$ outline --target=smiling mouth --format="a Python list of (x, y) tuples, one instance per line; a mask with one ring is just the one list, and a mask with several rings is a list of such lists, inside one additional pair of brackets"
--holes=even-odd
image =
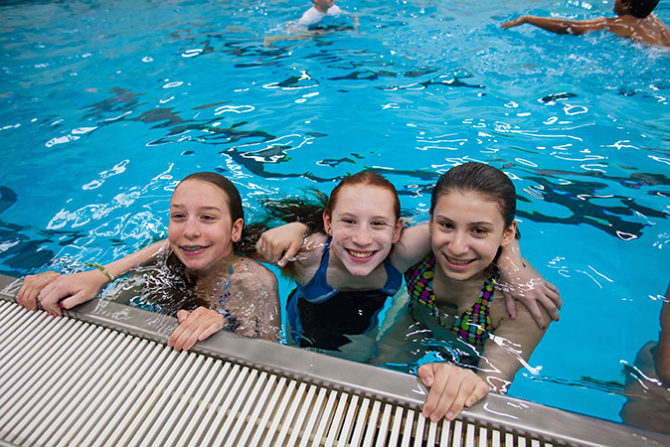
[(456, 266), (466, 266), (470, 264), (475, 261), (474, 259), (470, 259), (462, 260), (453, 258), (446, 255), (444, 255), (448, 262)]
[(373, 251), (358, 251), (347, 249), (347, 252), (351, 257), (362, 260), (370, 258), (377, 252)]
[(188, 252), (196, 252), (204, 249), (208, 247), (204, 246), (182, 246), (180, 247), (183, 251)]

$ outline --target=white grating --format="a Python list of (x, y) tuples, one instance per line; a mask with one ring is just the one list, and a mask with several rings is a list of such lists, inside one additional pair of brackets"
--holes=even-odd
[(368, 395), (348, 393), (194, 352), (177, 353), (162, 344), (71, 318), (53, 318), (42, 312), (30, 312), (8, 301), (0, 301), (0, 443), (23, 446), (258, 446), (433, 446), (518, 445), (527, 442), (542, 447), (542, 442), (463, 421), (432, 423), (414, 409), (378, 400)]

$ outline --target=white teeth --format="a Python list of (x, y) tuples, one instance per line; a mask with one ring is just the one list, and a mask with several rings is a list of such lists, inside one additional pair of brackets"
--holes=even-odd
[(371, 256), (372, 252), (357, 252), (349, 250), (348, 249), (349, 254), (357, 258), (366, 258), (370, 256)]
[(472, 261), (470, 260), (456, 260), (449, 257), (447, 257), (450, 263), (458, 265), (466, 265), (470, 263)]
[(192, 252), (197, 251), (203, 248), (204, 247), (198, 246), (192, 246), (190, 247), (182, 247), (183, 250), (188, 252)]

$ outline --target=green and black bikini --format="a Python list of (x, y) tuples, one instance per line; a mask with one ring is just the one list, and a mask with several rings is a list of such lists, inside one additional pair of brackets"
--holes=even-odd
[(433, 281), (436, 265), (436, 257), (431, 253), (405, 273), (405, 278), (410, 299), (409, 304), (409, 311), (416, 323), (422, 323), (417, 316), (416, 307), (420, 305), (430, 308), (441, 326), (445, 327), (464, 341), (477, 346), (482, 346), (493, 331), (490, 315), (490, 306), (496, 282), (499, 276), (496, 270), (484, 283), (477, 299), (465, 312), (458, 317), (453, 325), (449, 326), (442, 321), (437, 310), (433, 288)]

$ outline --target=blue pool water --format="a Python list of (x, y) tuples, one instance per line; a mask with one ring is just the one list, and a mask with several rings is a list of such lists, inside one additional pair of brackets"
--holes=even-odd
[[(342, 1), (337, 4), (359, 17), (358, 28), (282, 39), (287, 25), (309, 7), (310, 1), (238, 1), (234, 2), (121, 0), (112, 1), (3, 1), (0, 12), (0, 272), (17, 276), (48, 268), (77, 269), (86, 261), (108, 262), (166, 235), (168, 200), (176, 181), (196, 170), (217, 170), (233, 180), (243, 195), (249, 222), (263, 217), (262, 200), (300, 193), (311, 186), (328, 193), (340, 176), (370, 167), (384, 173), (399, 189), (405, 214), (425, 221), (430, 188), (438, 175), (459, 162), (476, 159), (503, 169), (513, 178), (518, 191), (523, 253), (561, 292), (564, 304), (560, 322), (553, 324), (530, 360), (539, 373), (521, 370), (510, 390), (511, 396), (618, 421), (627, 366), (644, 343), (658, 338), (660, 309), (669, 278), (670, 54), (664, 49), (645, 47), (602, 32), (583, 36), (556, 36), (528, 26), (503, 31), (498, 25), (520, 13), (586, 18), (610, 14), (613, 2), (543, 1)], [(656, 15), (670, 23), (670, 5), (662, 1)]]

